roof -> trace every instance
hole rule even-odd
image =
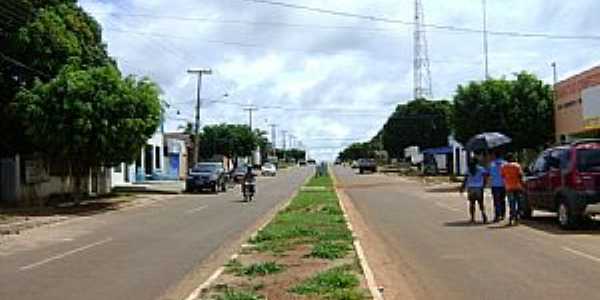
[[[446,147],[432,148],[426,149],[422,151],[424,155],[425,154],[433,155],[440,154],[452,154],[453,152],[453,148],[448,146],[444,146]]]

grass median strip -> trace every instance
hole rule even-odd
[[[310,188],[301,190],[286,208],[277,214],[273,220],[253,238],[238,257],[225,265],[225,272],[216,281],[213,287],[203,293],[201,299],[262,299],[260,298],[240,298],[241,295],[271,299],[307,298],[314,299],[370,299],[363,274],[357,263],[356,254],[353,247],[353,235],[347,227],[330,176],[314,177],[307,184]]]

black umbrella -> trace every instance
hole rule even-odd
[[[470,139],[466,144],[465,148],[470,151],[476,151],[487,150],[495,148],[509,143],[512,141],[510,138],[503,134],[496,132],[485,132],[487,133],[482,133],[475,136]]]

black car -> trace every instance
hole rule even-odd
[[[227,177],[223,167],[221,163],[198,163],[192,168],[186,181],[186,191],[190,192],[199,191],[207,189],[214,193],[218,192],[220,190],[224,192],[226,191]]]

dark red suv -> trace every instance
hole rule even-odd
[[[527,171],[525,195],[522,210],[524,218],[531,217],[533,209],[557,212],[560,226],[567,229],[577,228],[585,218],[593,215],[600,214],[600,139],[576,141],[568,145],[559,146],[545,150],[529,167]]]

